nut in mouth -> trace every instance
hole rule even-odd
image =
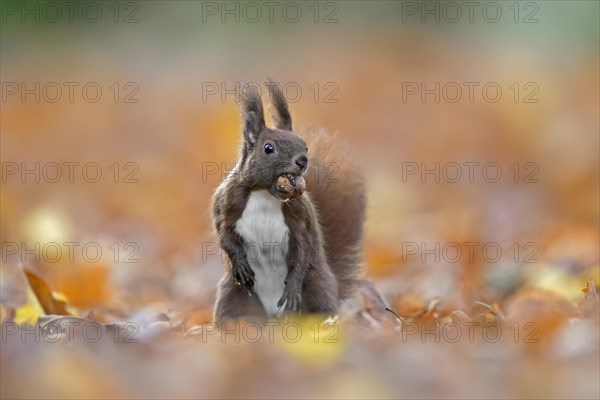
[[[297,176],[292,173],[286,173],[279,176],[277,180],[276,186],[277,192],[283,200],[296,199],[302,195],[306,188],[306,184],[305,180],[303,176]]]

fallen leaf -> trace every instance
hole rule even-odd
[[[579,313],[581,317],[592,317],[599,318],[600,304],[600,298],[597,292],[594,280],[590,279],[582,290],[585,294],[583,299],[578,304]]]
[[[346,347],[343,335],[343,329],[344,325],[337,322],[331,323],[315,317],[301,317],[289,321],[277,327],[280,333],[275,337],[279,339],[276,342],[285,352],[307,363],[317,366],[325,366],[330,365],[336,361],[343,353]]]
[[[25,268],[24,272],[30,286],[45,314],[66,315],[72,315],[67,309],[67,303],[63,300],[57,298],[52,291],[46,282],[32,271]]]

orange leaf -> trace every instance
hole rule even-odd
[[[46,282],[32,271],[25,269],[24,271],[29,284],[40,304],[46,314],[63,315],[71,315],[66,309],[66,303],[59,299],[55,298],[51,290]]]

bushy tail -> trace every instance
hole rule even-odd
[[[342,144],[342,140],[336,135],[329,134],[323,130],[309,130],[300,134],[307,141],[309,149],[309,170],[306,177],[307,189],[316,206],[322,230],[326,257],[329,264],[338,280],[340,301],[342,301],[352,296],[356,289],[359,277],[362,271],[362,249],[363,229],[366,211],[366,186],[364,178],[352,159],[351,152]]]

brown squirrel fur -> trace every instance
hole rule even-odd
[[[341,302],[351,297],[355,291],[361,270],[361,246],[366,203],[365,181],[339,139],[322,131],[309,130],[300,136],[292,131],[292,122],[286,99],[278,85],[267,81],[273,130],[265,125],[261,96],[254,86],[245,85],[241,103],[243,140],[240,157],[236,165],[216,190],[213,201],[214,224],[227,260],[225,273],[218,286],[214,315],[216,321],[243,318],[264,319],[280,315],[284,311],[337,315]],[[290,198],[277,183],[279,178],[291,175],[305,178],[307,192]]]

